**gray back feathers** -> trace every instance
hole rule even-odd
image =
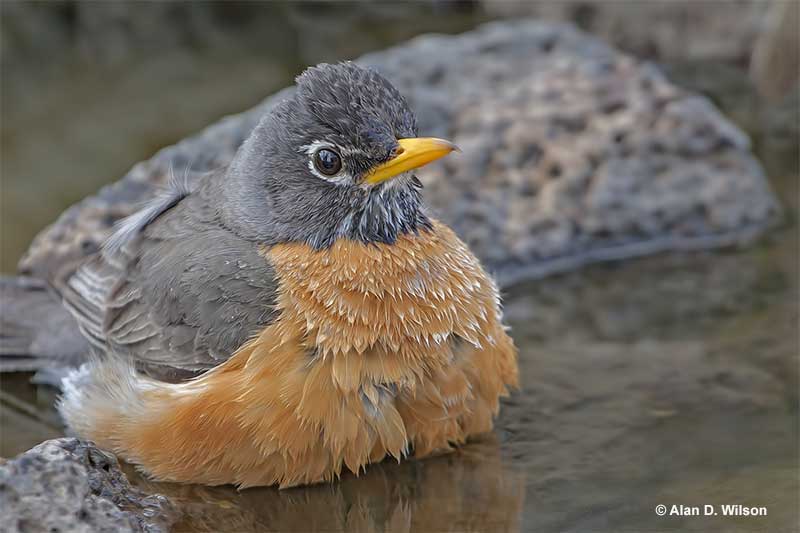
[[[189,171],[188,166],[181,177],[177,178],[171,168],[170,173],[170,178],[165,189],[161,191],[137,212],[116,222],[113,234],[106,241],[103,246],[104,250],[112,255],[119,252],[122,247],[136,236],[149,224],[166,211],[174,206],[191,193],[191,184],[197,181],[189,179]]]
[[[83,265],[62,290],[63,302],[76,318],[84,335],[96,349],[131,359],[140,368],[162,379],[177,379],[203,371],[224,361],[249,339],[274,320],[277,283],[271,264],[259,252],[260,247],[289,242],[304,242],[317,249],[329,247],[337,238],[392,243],[400,234],[430,230],[430,223],[423,210],[420,183],[411,173],[386,184],[367,186],[361,180],[366,173],[393,155],[398,139],[416,135],[416,120],[402,96],[381,75],[350,63],[312,67],[297,79],[298,91],[264,117],[241,147],[229,167],[194,180],[171,178],[166,189],[138,212],[120,222],[100,253]],[[349,178],[330,182],[310,171],[308,146],[316,142],[325,142],[340,153]]]

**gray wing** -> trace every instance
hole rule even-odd
[[[92,258],[64,283],[61,291],[65,304],[77,319],[84,334],[95,348],[132,358],[140,368],[161,379],[176,379],[199,373],[223,362],[250,337],[256,334],[273,320],[276,288],[274,271],[265,258],[258,254],[257,244],[240,238],[219,224],[212,199],[214,188],[203,184],[216,176],[210,176],[201,182],[199,189],[192,193],[175,189],[124,222],[102,252]]]

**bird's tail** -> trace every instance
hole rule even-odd
[[[239,349],[227,361],[201,375],[178,384],[155,380],[137,372],[130,360],[110,354],[102,359],[93,357],[66,378],[58,408],[69,428],[79,436],[93,441],[139,467],[157,480],[217,485],[231,483],[244,487],[275,484],[284,487],[327,480],[339,475],[344,467],[357,474],[368,462],[380,460],[388,454],[399,458],[407,449],[408,438],[404,423],[394,404],[382,405],[381,415],[357,416],[364,411],[364,397],[359,386],[343,394],[333,383],[330,359],[307,372],[307,360],[300,356],[299,339],[289,336],[286,342],[272,329]],[[266,346],[264,338],[276,342]]]
[[[0,372],[37,371],[40,381],[56,385],[69,368],[79,365],[89,352],[89,345],[80,332],[76,321],[61,304],[58,297],[45,281],[30,277],[12,277],[2,276],[0,280]]]
[[[132,364],[118,357],[98,358],[92,355],[89,360],[69,373],[62,381],[62,394],[57,403],[57,408],[69,429],[77,435],[93,440],[102,447],[117,451],[125,444],[128,428],[137,426],[141,429],[148,410],[153,414],[152,405],[148,405],[144,390],[156,390],[159,383],[138,374]]]
[[[253,454],[246,439],[237,446],[236,442],[243,432],[233,411],[237,403],[232,396],[237,390],[235,383],[225,382],[209,385],[200,377],[181,383],[169,383],[150,378],[137,371],[129,359],[109,354],[101,359],[93,355],[87,362],[64,378],[61,398],[57,401],[57,409],[71,432],[119,455],[129,462],[138,465],[157,479],[215,485],[234,481],[229,466],[245,447],[245,455]]]

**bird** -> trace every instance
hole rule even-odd
[[[517,351],[505,325],[497,285],[458,236],[426,208],[416,170],[457,150],[451,141],[419,136],[416,118],[404,96],[375,70],[345,62],[312,66],[295,78],[296,91],[264,114],[227,166],[190,180],[173,177],[162,193],[120,223],[99,251],[83,263],[60,291],[62,303],[72,313],[91,348],[90,358],[65,378],[57,407],[69,431],[119,455],[154,480],[212,485],[287,487],[333,481],[348,471],[356,475],[382,459],[420,458],[450,452],[474,436],[491,430],[502,399],[518,386]]]

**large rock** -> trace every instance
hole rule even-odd
[[[155,533],[166,531],[177,518],[177,513],[167,498],[159,495],[147,495],[131,486],[114,456],[97,448],[91,443],[72,438],[63,438],[44,442],[12,460],[0,465],[0,506],[3,510],[3,532],[49,532],[53,531],[86,532],[140,532]]]
[[[440,218],[452,225],[503,284],[576,267],[591,261],[625,258],[659,251],[723,246],[747,241],[774,222],[779,210],[758,163],[751,154],[748,138],[721,115],[708,100],[675,87],[652,65],[639,62],[568,26],[527,21],[490,24],[459,36],[424,36],[394,48],[362,57],[358,62],[380,69],[407,96],[419,115],[421,133],[451,138],[464,152],[422,171],[428,201]],[[76,261],[97,250],[117,219],[131,213],[164,182],[170,170],[206,170],[226,164],[262,114],[292,89],[285,89],[251,110],[228,118],[135,166],[123,179],[67,210],[58,221],[38,236],[19,266],[23,272],[45,278],[70,273]]]

